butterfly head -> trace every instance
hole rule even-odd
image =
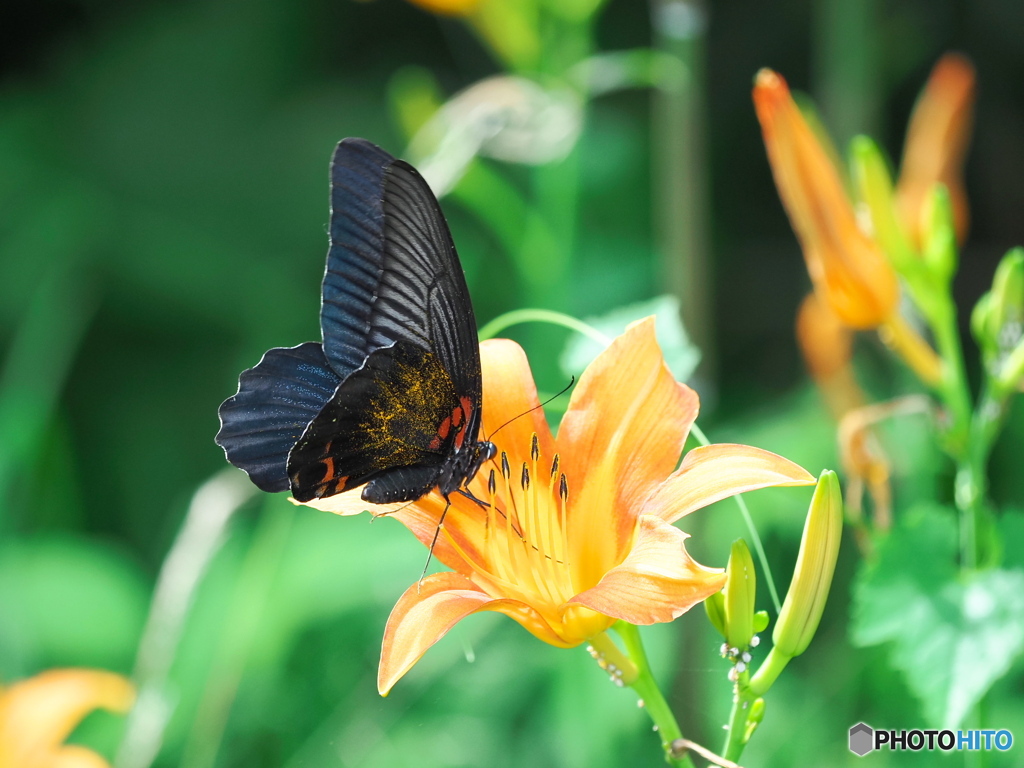
[[[468,484],[476,475],[484,463],[494,458],[498,452],[495,444],[489,441],[474,441],[455,453],[443,468],[437,486],[445,497]]]

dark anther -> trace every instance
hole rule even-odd
[[[495,473],[493,467],[489,473],[488,484],[488,488],[489,492],[492,496],[496,494],[496,486]]]
[[[539,442],[538,437],[535,432],[532,436],[531,453],[531,457],[533,461],[537,461],[539,458]]]
[[[524,462],[522,470],[522,474],[521,483],[523,490],[528,490],[530,482],[529,471],[526,463]]]
[[[559,456],[557,453],[554,457],[551,468],[551,478],[553,478],[557,475],[559,467]]]
[[[568,491],[566,477],[563,473],[560,477],[559,492],[560,497],[563,501],[567,501]]]
[[[501,467],[503,476],[506,480],[510,478],[511,472],[509,463],[508,458],[506,452],[502,451],[501,456]]]

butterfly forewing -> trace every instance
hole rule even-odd
[[[384,184],[385,243],[387,271],[399,278],[393,282],[385,281],[381,291],[386,295],[394,289],[396,299],[409,293],[407,286],[416,286],[418,306],[422,306],[431,347],[449,373],[459,392],[471,396],[476,403],[480,397],[480,361],[475,319],[464,274],[446,222],[436,199],[419,173],[406,163],[397,160],[388,170]]]

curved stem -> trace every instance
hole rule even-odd
[[[493,319],[481,328],[478,335],[482,339],[489,339],[513,325],[530,322],[541,322],[561,326],[579,333],[606,347],[611,343],[612,339],[581,320],[566,314],[556,311],[534,308],[526,308],[508,312]]]
[[[763,696],[769,689],[792,658],[780,652],[773,647],[754,675],[749,681],[749,692],[752,698]]]
[[[752,540],[775,610],[777,615],[781,610],[781,604],[774,581],[761,540],[748,508],[741,493],[733,496],[738,505]],[[706,446],[711,443],[703,432],[695,423],[691,425],[691,432],[702,446]]]
[[[906,362],[920,380],[931,387],[939,386],[942,376],[942,361],[933,349],[901,315],[897,313],[879,328],[879,335],[884,343]]]
[[[675,755],[672,744],[683,737],[675,717],[652,675],[646,653],[643,647],[638,628],[634,625],[619,621],[614,626],[626,645],[627,652],[637,671],[636,678],[629,685],[636,691],[644,708],[648,713],[660,738],[667,763],[678,768],[695,768],[687,754]]]
[[[727,726],[726,739],[723,748],[723,756],[727,760],[735,762],[739,759],[745,746],[745,738],[748,715],[753,697],[749,696],[747,689],[747,683],[749,679],[749,672],[746,671],[740,674],[735,686],[732,708]]]

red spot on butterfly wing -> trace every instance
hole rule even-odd
[[[465,430],[461,427],[469,421],[473,410],[473,404],[471,398],[463,395],[460,399],[460,405],[453,409],[453,420],[459,428],[455,441],[455,448],[461,451],[465,438]]]
[[[448,436],[451,430],[453,420],[453,416],[448,416],[440,424],[434,437],[428,445],[429,450],[437,451],[441,449],[442,443]]]

